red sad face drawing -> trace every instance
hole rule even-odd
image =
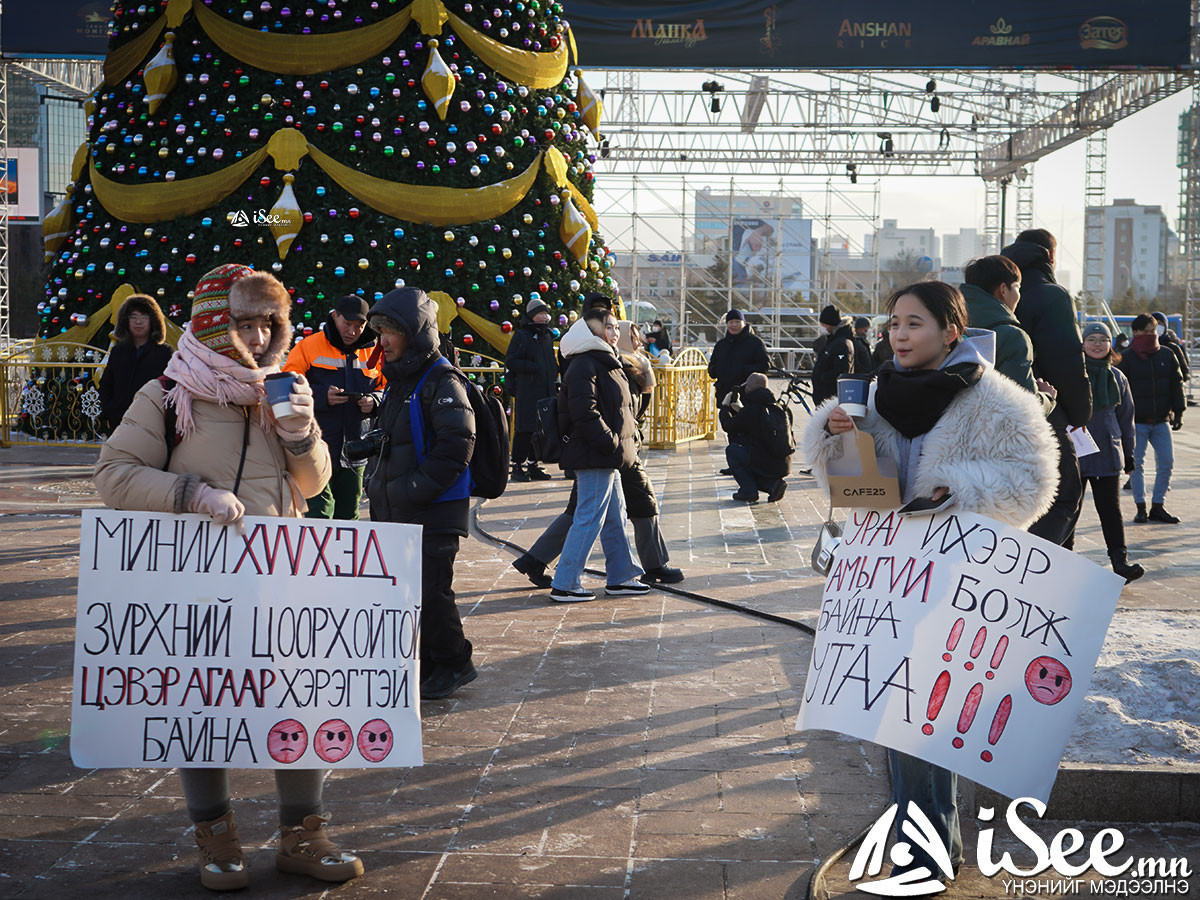
[[[1033,660],[1026,669],[1025,678],[1026,687],[1034,700],[1045,705],[1054,705],[1067,696],[1070,691],[1072,683],[1071,674],[1064,664],[1052,657],[1040,657]]]
[[[294,719],[287,719],[277,723],[269,730],[267,738],[267,747],[271,758],[280,763],[293,763],[302,756],[307,748],[308,736],[305,727],[298,721]]]
[[[364,758],[372,762],[379,762],[386,758],[393,747],[394,739],[391,727],[381,719],[376,719],[368,722],[360,729],[357,739],[358,748]]]
[[[315,731],[313,741],[314,750],[321,759],[327,762],[334,763],[341,761],[350,753],[354,745],[354,734],[352,729],[344,720],[334,719],[324,723]]]

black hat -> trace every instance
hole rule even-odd
[[[594,308],[604,308],[612,311],[614,307],[612,298],[600,292],[590,292],[584,297],[583,306],[584,311]]]
[[[728,322],[735,319],[744,321],[744,315],[739,309],[730,309],[725,316],[725,321]]]
[[[366,321],[370,308],[369,304],[363,298],[356,295],[347,295],[337,302],[335,309],[344,319],[352,321]]]
[[[866,329],[870,327],[870,321],[868,318],[860,316],[854,320],[854,326],[855,330]]]
[[[823,308],[819,315],[819,322],[826,325],[837,326],[840,322],[840,315],[836,307],[831,304]]]

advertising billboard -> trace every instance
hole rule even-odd
[[[796,69],[835,68],[973,68],[996,69],[1032,67],[1099,69],[1128,66],[1173,67],[1190,65],[1190,0],[1059,0],[1052,5],[1036,0],[1011,0],[1002,4],[956,0],[855,0],[817,5],[799,0],[717,0],[685,2],[569,2],[566,8],[584,64],[592,67],[773,68]]]
[[[10,220],[36,222],[42,219],[42,193],[40,183],[40,169],[37,149],[27,148],[9,148],[7,158],[0,158],[0,188],[7,202]]]
[[[4,0],[0,16],[0,52],[10,57],[104,58],[108,48],[108,23],[112,16],[110,3],[94,0]]]

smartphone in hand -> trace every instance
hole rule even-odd
[[[361,399],[363,395],[360,393],[349,393],[343,391],[342,394],[347,400],[352,402],[357,401]]]
[[[954,503],[953,495],[948,492],[937,500],[927,497],[920,497],[914,499],[900,508],[898,513],[909,515],[931,515],[946,509]]]

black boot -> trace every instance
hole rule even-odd
[[[1145,574],[1144,568],[1137,564],[1132,564],[1128,561],[1126,548],[1122,548],[1118,551],[1109,552],[1112,568],[1114,572],[1125,579],[1127,584],[1141,577]]]
[[[528,554],[524,554],[512,563],[513,568],[525,575],[534,586],[541,588],[547,588],[551,586],[552,578],[545,572],[545,564]]]
[[[1137,503],[1136,506],[1137,511],[1133,522],[1136,524],[1146,524],[1149,520],[1145,503]]]
[[[513,465],[510,481],[515,482],[526,482],[530,481],[530,477],[526,468],[521,465]]]
[[[1148,516],[1148,520],[1169,524],[1178,524],[1180,519],[1166,511],[1162,503],[1154,503],[1151,506]]]
[[[528,466],[526,472],[529,481],[543,481],[552,479],[552,475],[547,472],[537,463],[533,463]]]

